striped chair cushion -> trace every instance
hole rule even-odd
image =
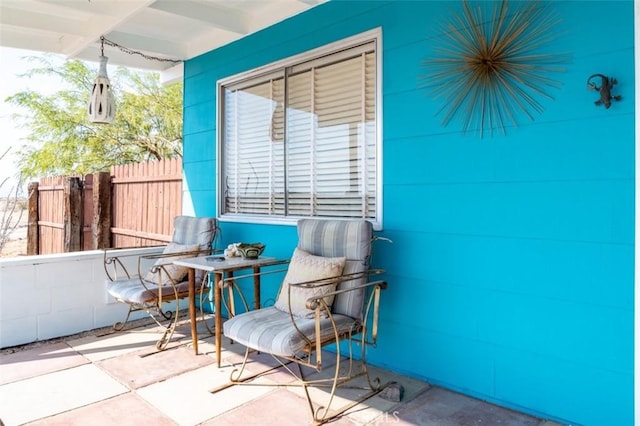
[[[226,321],[223,326],[225,336],[245,346],[259,351],[273,354],[277,356],[293,357],[300,354],[306,342],[300,335],[292,324],[290,315],[273,307],[269,307],[253,311],[250,311],[234,317]],[[333,318],[340,333],[347,332],[354,329],[358,324],[352,318],[342,315],[334,315]],[[296,318],[296,326],[311,340],[315,339],[314,319]],[[321,319],[321,337],[329,337],[335,335],[329,318]]]
[[[201,249],[209,249],[214,238],[217,230],[217,222],[215,218],[203,217],[177,216],[174,220],[174,230],[172,242],[180,244],[199,244]]]
[[[373,233],[372,224],[367,221],[323,220],[317,219],[303,219],[298,221],[297,227],[298,231],[298,248],[317,256],[330,257],[346,257],[346,262],[343,274],[355,273],[367,270],[369,266]],[[337,295],[334,300],[332,310],[333,314],[342,314],[361,320],[364,300],[364,290],[359,290]],[[362,284],[366,281],[366,278],[344,282],[337,285],[339,290]]]
[[[172,252],[206,250],[210,249],[217,232],[217,220],[213,218],[203,217],[177,216],[174,220],[174,230],[172,240],[165,249],[166,253]],[[156,274],[151,274],[145,282],[146,288],[140,283],[140,278],[136,277],[129,279],[117,279],[112,282],[107,279],[106,284],[108,293],[120,301],[140,305],[155,303],[158,297],[158,284],[152,281],[157,281]],[[166,267],[175,272],[170,272],[175,279],[181,281],[177,286],[179,297],[184,299],[188,294],[188,282],[186,278],[187,270],[183,268],[174,268],[172,264]],[[175,295],[174,290],[167,279],[163,279],[162,296],[164,300],[173,299]],[[205,271],[196,271],[196,291],[198,291],[198,283],[202,283],[205,276]],[[162,264],[167,264],[172,260],[168,258],[161,258],[155,263]]]
[[[113,281],[106,280],[107,289],[108,293],[116,299],[135,304],[142,305],[148,303],[154,303],[158,296],[158,285],[152,282],[144,281],[148,288],[147,290],[142,286],[138,277],[128,279],[124,279]],[[174,292],[172,285],[167,285],[162,288],[162,292],[163,298],[173,298]],[[184,294],[188,293],[188,281],[184,281],[177,285],[178,292]]]
[[[172,238],[172,242],[180,244],[199,244],[201,250],[207,250],[211,248],[212,243],[215,239],[217,231],[217,222],[216,218],[204,217],[178,216],[174,218],[174,232]],[[203,270],[196,270],[196,282],[201,282],[206,274]]]
[[[164,265],[164,269],[153,272],[151,270],[145,275],[144,279],[148,281],[166,286],[171,284],[171,282],[180,282],[187,276],[188,268],[182,266],[174,265],[172,262],[190,257],[194,257],[197,252],[200,248],[199,244],[179,244],[172,242],[167,245],[163,251],[164,255],[174,254],[174,256],[161,257],[155,262],[154,266]]]

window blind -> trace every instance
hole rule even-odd
[[[377,74],[376,43],[371,41],[264,74],[223,86],[223,118],[222,123],[224,198],[223,215],[245,215],[252,216],[365,218],[375,220],[378,193],[376,99]]]

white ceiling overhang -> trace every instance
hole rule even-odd
[[[0,0],[0,46],[61,54],[67,57],[93,61],[97,61],[100,54],[100,36],[127,48],[140,52],[147,56],[184,61],[253,33],[306,10],[327,0]],[[109,64],[163,72],[165,80],[181,76],[183,65],[170,62],[163,62],[147,59],[140,55],[123,52],[115,47],[105,45],[104,53],[109,59]]]

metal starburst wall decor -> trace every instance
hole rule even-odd
[[[513,8],[506,2],[481,2],[474,6],[464,0],[462,13],[455,14],[442,31],[442,40],[435,40],[434,57],[423,60],[422,64],[427,70],[421,87],[428,89],[443,104],[436,114],[443,114],[442,125],[447,126],[454,118],[462,121],[464,133],[472,129],[480,133],[481,138],[488,129],[493,136],[494,129],[500,129],[506,135],[505,125],[512,124],[517,127],[517,120],[522,114],[533,121],[535,113],[542,113],[543,107],[540,98],[553,99],[549,91],[560,87],[560,83],[551,77],[556,73],[564,71],[561,65],[570,61],[567,54],[547,52],[557,37],[557,27],[560,21],[551,11],[551,2],[518,2]]]

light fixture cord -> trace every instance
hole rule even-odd
[[[101,56],[104,56],[104,43],[105,39],[104,36],[101,36]]]
[[[163,58],[147,55],[139,51],[134,50],[120,45],[114,42],[107,39],[103,36],[101,36],[102,48],[103,49],[105,43],[110,46],[115,47],[125,53],[130,54],[135,54],[139,55],[148,60],[153,60],[161,62],[169,62],[176,63],[183,62],[180,60],[176,60],[165,58]]]

